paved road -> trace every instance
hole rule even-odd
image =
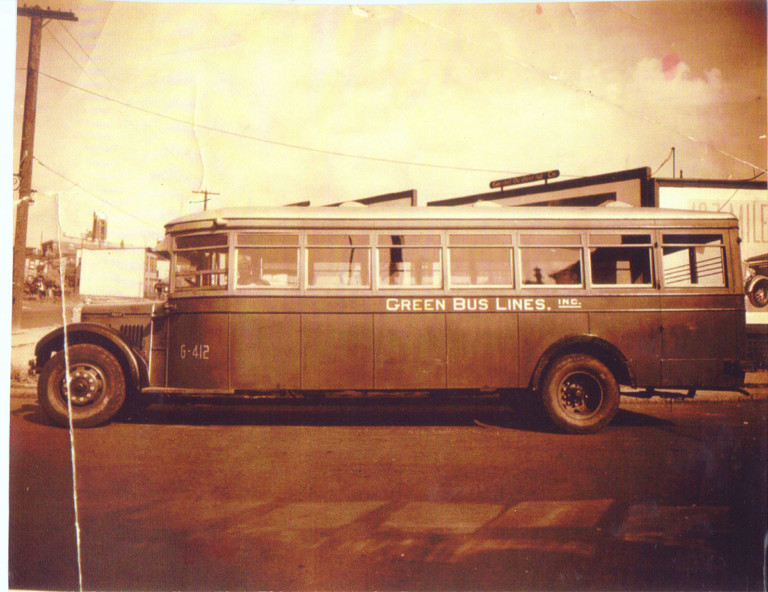
[[[75,432],[72,449],[68,431],[48,426],[32,398],[12,398],[11,416],[10,586],[37,589],[77,589],[123,590],[280,589],[286,590],[351,589],[493,589],[599,589],[762,590],[763,537],[766,531],[767,399],[752,401],[628,405],[605,433],[587,437],[565,436],[516,416],[491,400],[459,401],[446,408],[431,401],[336,401],[320,406],[297,402],[229,407],[155,406],[143,420]],[[73,504],[72,450],[76,460],[77,505]]]

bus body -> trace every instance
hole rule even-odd
[[[644,387],[739,389],[744,379],[745,307],[736,218],[727,214],[632,208],[504,208],[498,207],[338,208],[219,209],[186,216],[166,224],[166,242],[172,259],[168,301],[141,305],[84,307],[81,322],[67,326],[67,346],[77,354],[67,376],[62,368],[63,328],[48,335],[36,347],[40,402],[55,421],[85,426],[104,423],[138,395],[171,394],[233,395],[283,392],[508,390],[523,389],[538,395],[555,424],[569,432],[595,432],[609,422],[618,407],[620,385]]]

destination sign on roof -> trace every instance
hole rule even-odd
[[[526,183],[556,178],[560,175],[559,170],[553,170],[519,176],[511,178],[492,181],[489,186],[492,188],[502,188],[506,186]]]

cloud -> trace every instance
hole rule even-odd
[[[663,58],[645,58],[638,63],[632,75],[626,99],[630,102],[648,109],[655,105],[663,112],[672,107],[676,109],[682,107],[691,108],[706,107],[723,101],[725,92],[721,72],[715,68],[705,72],[701,77],[693,76],[690,67],[675,54],[671,54]]]

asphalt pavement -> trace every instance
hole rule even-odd
[[[613,425],[593,437],[572,437],[511,415],[489,400],[446,406],[430,401],[329,401],[322,405],[293,400],[282,404],[155,406],[140,420],[115,422],[103,428],[70,432],[49,425],[36,403],[12,398],[10,432],[10,584],[19,589],[178,590],[761,590],[765,512],[765,401],[635,406],[620,411]]]

